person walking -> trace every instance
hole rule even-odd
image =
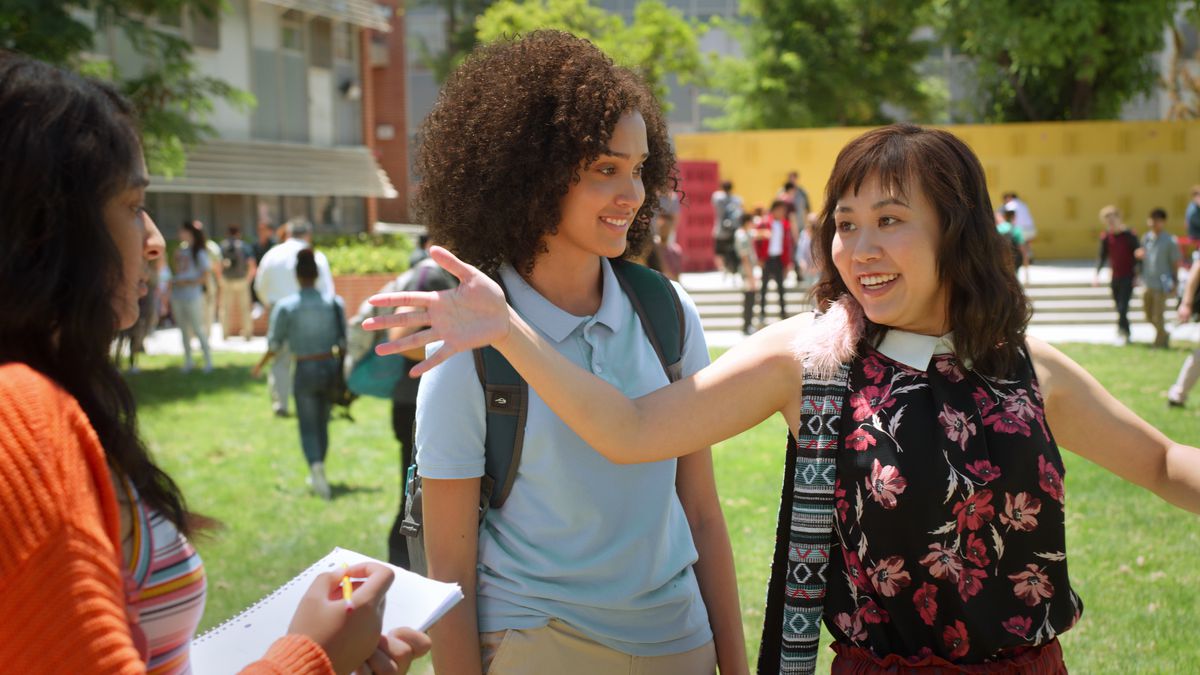
[[[223,292],[221,307],[221,321],[223,329],[223,335],[227,340],[233,336],[233,323],[236,318],[238,325],[238,331],[244,340],[250,340],[253,336],[253,323],[251,305],[250,283],[256,273],[256,262],[250,246],[241,239],[241,229],[239,224],[232,224],[227,227],[227,237],[221,244]]]
[[[736,276],[737,261],[733,248],[733,236],[739,226],[744,207],[741,197],[733,193],[733,182],[726,180],[720,184],[720,189],[712,193],[710,201],[713,209],[714,222],[713,231],[715,266],[722,271],[723,278]]]
[[[1175,408],[1185,407],[1188,395],[1200,378],[1200,348],[1190,353],[1181,367],[1175,382],[1167,392],[1168,407]],[[1177,312],[1178,323],[1183,324],[1196,318],[1195,313],[1197,309],[1195,302],[1200,291],[1200,252],[1194,252],[1185,287]]]
[[[504,506],[480,513],[488,402],[472,354],[464,353],[420,381],[416,424],[417,470],[422,479],[425,548],[432,577],[461,584],[466,599],[433,627],[435,671],[460,675],[660,673],[702,675],[747,673],[745,647],[729,539],[716,496],[710,449],[699,447],[689,460],[625,467],[603,458],[564,425],[530,388],[519,467]],[[511,295],[512,307],[549,341],[547,348],[630,392],[648,392],[670,381],[614,268],[649,241],[658,197],[670,188],[675,166],[665,120],[651,92],[631,71],[618,67],[593,44],[560,31],[535,31],[521,38],[478,47],[453,74],[423,126],[416,167],[423,180],[417,207],[435,242],[445,242],[497,276]],[[673,284],[680,301],[683,373],[694,372],[709,360],[697,311],[685,292]]]
[[[192,338],[198,339],[202,352],[204,373],[212,372],[213,366],[208,334],[204,329],[205,315],[204,297],[207,292],[216,293],[215,289],[207,290],[205,284],[211,267],[203,231],[192,222],[186,220],[179,230],[180,244],[174,255],[175,269],[171,279],[171,314],[181,332],[184,355],[183,372],[189,372],[193,369]]]
[[[755,239],[757,231],[755,227],[755,218],[753,214],[742,214],[739,230],[735,233],[734,246],[739,262],[739,270],[742,281],[743,299],[743,335],[750,335],[753,331],[754,306],[758,290],[758,261],[755,244]]]
[[[298,293],[300,289],[296,274],[297,253],[311,247],[312,227],[305,219],[293,219],[282,228],[286,240],[272,248],[264,255],[254,278],[253,286],[269,312],[273,312],[274,306],[284,298]],[[280,343],[275,353],[271,369],[268,373],[268,386],[275,415],[279,417],[288,417],[288,402],[290,398],[292,377],[292,357],[286,343]],[[332,276],[327,259],[322,253],[316,252],[314,256],[318,273],[314,287],[326,300],[332,301],[335,294]]]
[[[760,222],[756,244],[756,254],[762,266],[760,289],[760,324],[765,325],[767,318],[767,302],[768,284],[773,281],[777,292],[779,305],[779,316],[781,320],[787,319],[785,278],[787,269],[794,255],[795,247],[792,235],[793,227],[790,221],[791,207],[789,203],[782,200],[776,200],[772,204],[768,215]]]
[[[1147,321],[1154,326],[1156,334],[1153,344],[1155,348],[1167,348],[1169,343],[1169,332],[1165,326],[1164,313],[1168,299],[1175,295],[1180,257],[1180,250],[1176,238],[1165,230],[1168,215],[1164,209],[1156,208],[1151,211],[1147,220],[1148,232],[1143,236],[1141,248],[1135,252],[1135,257],[1141,261],[1141,278],[1144,286],[1143,305]]]
[[[206,273],[204,283],[205,292],[203,297],[204,307],[203,327],[206,339],[211,338],[211,326],[218,321],[224,296],[223,265],[221,248],[215,237],[208,234],[202,221],[196,219],[191,223],[204,237],[204,243],[210,265]]]
[[[378,347],[384,355],[438,341],[440,345],[416,370],[428,377],[479,345],[494,345],[564,422],[609,460],[620,463],[656,463],[730,437],[780,412],[787,421],[786,462],[758,670],[762,673],[813,673],[822,622],[833,638],[834,673],[1067,673],[1058,636],[1076,626],[1084,608],[1068,574],[1067,504],[1060,445],[1192,513],[1200,514],[1200,449],[1172,441],[1121,404],[1081,367],[1050,345],[1025,334],[1031,306],[1010,265],[998,265],[1008,248],[996,229],[982,166],[969,146],[949,132],[898,123],[866,132],[840,151],[828,180],[817,252],[823,274],[814,294],[820,314],[801,314],[757,332],[691,377],[649,392],[622,390],[565,358],[505,302],[500,286],[445,249],[435,247],[430,255],[462,282],[454,292],[378,296],[373,303],[403,310],[380,319],[377,329],[423,324],[429,328]]]
[[[1092,286],[1098,285],[1101,270],[1107,261],[1111,269],[1110,287],[1118,315],[1118,341],[1126,345],[1131,344],[1131,329],[1128,317],[1128,310],[1136,278],[1136,269],[1138,256],[1141,246],[1136,234],[1125,224],[1117,207],[1109,204],[1100,210],[1099,217],[1106,229],[1101,237],[1097,265]]]
[[[254,378],[259,377],[264,367],[281,352],[287,352],[295,362],[293,386],[301,445],[309,469],[308,484],[316,494],[326,500],[331,500],[332,492],[325,473],[325,462],[329,447],[328,426],[333,403],[331,391],[339,374],[335,350],[344,351],[346,347],[346,318],[340,297],[327,298],[315,288],[320,274],[315,252],[310,248],[302,248],[297,253],[295,273],[300,291],[283,298],[273,306],[268,331],[268,350],[250,372]]]

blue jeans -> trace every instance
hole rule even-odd
[[[328,425],[332,404],[328,394],[336,373],[337,361],[333,359],[316,361],[296,361],[293,390],[299,427],[302,449],[308,463],[324,462],[328,447]]]

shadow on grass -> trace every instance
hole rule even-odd
[[[240,365],[221,365],[206,373],[197,368],[185,374],[178,366],[142,370],[137,373],[124,372],[123,376],[133,391],[139,410],[144,411],[158,406],[209,394],[218,394],[234,391],[250,391],[267,388],[265,378],[257,380],[251,377],[248,368]],[[266,394],[264,390],[263,395],[265,405]]]
[[[341,497],[357,494],[370,494],[379,493],[383,491],[380,486],[375,486],[359,485],[343,483],[330,483],[331,495],[331,500],[335,500]]]

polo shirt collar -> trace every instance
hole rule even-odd
[[[622,329],[626,318],[625,306],[628,302],[624,297],[610,263],[606,258],[601,258],[603,280],[601,305],[594,316],[576,316],[556,306],[537,291],[507,262],[499,268],[499,275],[507,290],[512,306],[537,329],[556,342],[562,342],[582,324],[591,320],[605,325],[615,333]]]
[[[884,338],[877,348],[880,353],[895,361],[921,371],[927,370],[934,355],[956,354],[953,338],[953,331],[939,337],[914,333],[894,328],[889,328]],[[964,361],[964,366],[971,370],[971,364]]]

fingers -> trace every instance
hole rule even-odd
[[[412,658],[419,658],[429,652],[432,643],[430,637],[426,634],[411,628],[395,628],[388,632],[384,637],[388,638],[389,645],[396,641],[402,642],[410,648],[412,652]]]
[[[380,356],[386,356],[403,352],[422,347],[441,339],[438,333],[432,329],[426,329],[394,340],[381,343],[375,347],[376,354]]]
[[[386,638],[380,635],[380,648],[377,648],[367,660],[366,666],[369,667],[371,675],[398,675],[407,671],[407,663],[402,665],[392,658],[392,656],[383,648],[386,643]]]
[[[388,330],[386,329],[429,325],[429,314],[425,309],[412,308],[406,306],[393,314],[385,315],[369,318],[363,321],[362,326],[363,330]]]
[[[444,345],[432,355],[414,365],[410,372],[410,377],[419,377],[423,375],[433,368],[447,360],[451,356],[459,352]]]
[[[442,247],[434,245],[430,250],[430,256],[441,267],[452,274],[461,281],[466,281],[471,276],[480,273],[476,268],[460,260],[448,250]]]
[[[381,307],[428,307],[436,298],[439,292],[425,292],[410,291],[406,292],[381,293],[371,296],[368,300],[371,305]]]
[[[365,578],[361,585],[357,585],[353,592],[351,601],[355,608],[370,604],[377,606],[382,606],[386,592],[394,580],[394,572],[386,566],[376,563],[362,563],[348,568],[345,573],[352,577]],[[336,581],[340,583],[342,576],[335,574]],[[338,599],[341,593],[340,587],[336,589]]]

